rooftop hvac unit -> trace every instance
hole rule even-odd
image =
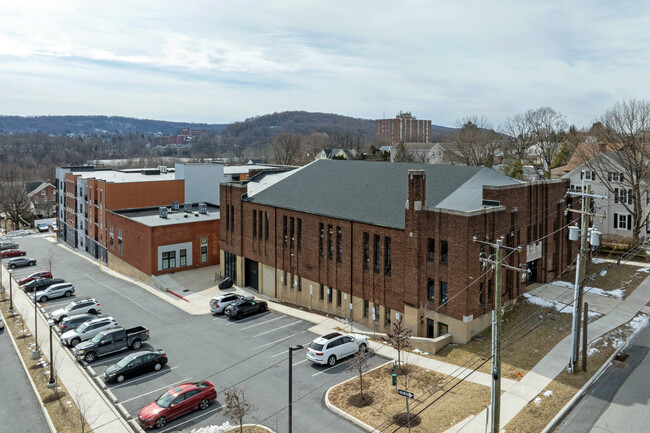
[[[186,213],[190,213],[192,209],[192,203],[184,203],[184,210]]]
[[[158,166],[158,169],[160,173],[167,173],[168,169],[167,166]]]
[[[207,214],[207,204],[205,203],[199,203],[199,213],[203,214]]]
[[[159,217],[162,218],[167,218],[168,209],[166,206],[162,206],[160,207],[159,208]]]
[[[177,201],[172,201],[172,207],[174,211],[178,211],[179,209],[179,202]]]

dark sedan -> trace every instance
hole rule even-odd
[[[104,379],[106,382],[113,381],[121,383],[127,378],[135,376],[152,371],[159,371],[168,361],[166,354],[163,350],[156,349],[151,351],[143,351],[130,354],[121,359],[119,362],[108,367],[104,374]]]
[[[66,282],[62,279],[56,278],[41,278],[34,280],[27,283],[23,286],[25,292],[32,292],[36,289],[37,291],[44,290],[48,287],[54,284],[62,283]]]
[[[259,313],[266,311],[268,307],[267,302],[253,299],[244,299],[239,301],[238,301],[231,304],[227,307],[224,312],[228,317],[236,319],[240,319],[248,315]]]

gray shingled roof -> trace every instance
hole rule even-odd
[[[503,185],[521,183],[516,180],[484,167],[371,162],[361,161],[316,160],[276,183],[246,198],[247,201],[271,206],[400,229],[404,229],[405,204],[407,200],[408,169],[423,169],[426,173],[426,206],[430,208],[437,207],[454,210],[468,211],[482,208],[482,185]]]

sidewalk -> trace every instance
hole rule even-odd
[[[549,383],[567,367],[571,343],[571,336],[569,335],[559,343],[527,374],[518,382],[509,388],[503,387],[504,392],[501,398],[501,428],[507,427],[507,423],[513,419],[524,407],[546,388]],[[650,277],[647,277],[625,301],[621,301],[608,313],[599,319],[589,324],[589,336],[591,342],[606,333],[628,322],[645,307],[650,300]],[[474,416],[469,417],[446,431],[448,433],[485,433],[486,409]]]
[[[112,433],[133,432],[127,423],[117,410],[97,387],[76,360],[72,357],[71,353],[59,344],[53,344],[54,359],[59,360],[55,374],[58,380],[64,384],[70,396],[84,413],[86,420],[94,433]],[[13,301],[14,307],[22,316],[25,324],[33,336],[34,328],[34,306],[25,293],[19,289],[15,279],[13,283]],[[43,315],[38,311],[37,317],[39,332],[39,342],[41,346],[41,353],[43,357],[49,357],[50,350],[49,338],[40,338],[49,335],[49,327]],[[3,285],[9,288],[9,272],[5,269],[2,270]]]

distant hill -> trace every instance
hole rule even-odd
[[[160,132],[166,135],[178,133],[180,128],[189,126],[198,129],[202,126],[209,130],[222,130],[226,125],[220,124],[204,124],[143,119],[115,116],[101,116],[31,116],[27,117],[17,116],[0,116],[0,134],[13,134],[37,132],[53,135],[66,135],[121,134],[132,133],[151,134]]]

